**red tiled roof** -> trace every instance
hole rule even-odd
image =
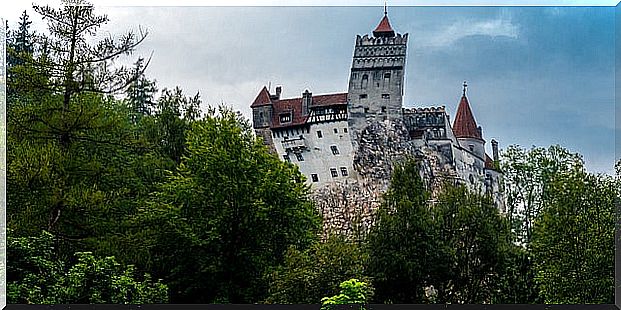
[[[254,101],[251,105],[251,108],[270,104],[273,102],[271,102],[269,93],[267,89],[268,88],[264,86],[262,90],[259,93]]]
[[[457,138],[472,138],[483,139],[479,131],[475,120],[469,105],[467,97],[463,95],[459,104],[454,123],[453,128],[454,133]]]
[[[334,105],[347,104],[347,97],[348,93],[338,93],[336,94],[318,95],[312,97],[312,106],[329,106]]]
[[[394,36],[394,31],[391,26],[388,19],[387,15],[385,15],[382,19],[379,24],[373,32],[373,35],[377,37],[380,36],[386,36],[386,35],[390,36]]]
[[[302,98],[293,98],[289,99],[274,100],[273,104],[273,109],[271,128],[280,128],[301,125],[307,122],[308,116],[302,115]],[[347,104],[347,93],[339,93],[335,94],[331,94],[312,96],[312,103],[311,107],[339,105]],[[291,122],[280,124],[280,114],[291,112],[292,116]]]

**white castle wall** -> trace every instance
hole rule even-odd
[[[291,131],[291,134],[287,134],[288,139],[284,139],[285,135],[274,136],[273,140],[276,151],[280,158],[284,161],[284,155],[288,155],[291,162],[299,166],[300,172],[306,176],[308,184],[315,188],[319,187],[332,182],[346,179],[356,176],[352,167],[353,157],[353,149],[349,134],[347,121],[338,121],[336,122],[330,122],[313,124],[303,130],[300,129]],[[283,141],[289,141],[293,138],[298,138],[302,136],[305,147],[300,153],[304,161],[299,160],[293,151],[286,152]],[[339,154],[334,154],[330,146],[336,146]],[[334,178],[330,169],[336,169],[338,175]],[[318,181],[314,182],[312,178],[313,173],[317,175]],[[341,168],[345,168],[347,176],[344,176]],[[321,133],[321,138],[317,135],[319,130]]]

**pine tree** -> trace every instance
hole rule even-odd
[[[132,112],[132,122],[135,124],[139,122],[143,115],[151,115],[155,107],[154,96],[157,90],[155,81],[147,79],[144,73],[144,69],[149,65],[144,63],[144,58],[139,58],[134,65],[134,73],[137,77],[128,87],[126,92],[128,103]]]

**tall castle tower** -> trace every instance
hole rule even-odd
[[[355,45],[348,90],[348,122],[353,145],[357,147],[360,132],[369,123],[373,121],[382,121],[388,119],[402,118],[402,105],[404,74],[406,55],[406,49],[408,34],[396,34],[391,26],[385,9],[383,17],[371,36],[366,34],[363,36],[357,35]]]

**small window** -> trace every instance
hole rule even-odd
[[[348,132],[348,129],[347,128],[343,128],[343,132],[346,133]]]
[[[287,114],[281,114],[280,117],[280,122],[282,123],[286,123],[291,122],[291,114],[289,113],[285,113]]]
[[[382,99],[390,99],[390,95],[388,94],[382,94]]]
[[[348,172],[346,167],[342,167],[340,168],[342,176],[348,176]]]
[[[367,98],[367,94],[360,94],[359,97],[359,99],[366,99]]]
[[[382,106],[381,109],[382,113],[386,113],[386,106]]]
[[[469,146],[470,151],[473,152],[474,152],[474,146],[475,145],[471,144]]]
[[[337,147],[337,146],[334,145],[330,147],[333,154],[335,155],[339,155],[339,151]]]
[[[286,155],[283,155],[284,160],[288,162],[291,162],[291,160],[288,154],[284,154]]]
[[[368,113],[369,112],[369,108],[367,107],[364,108],[364,113]]]
[[[318,138],[322,138],[322,133],[319,129],[319,131],[317,131],[317,136]]]
[[[391,73],[385,73],[384,76],[385,79],[389,79],[391,77]]]
[[[311,174],[312,183],[313,182],[317,182],[319,181],[318,176],[317,174]]]
[[[305,161],[304,160],[304,159],[301,153],[296,153],[296,157],[299,162]]]
[[[338,129],[336,128],[334,128],[334,133],[337,134],[338,134]]]
[[[337,169],[335,168],[330,168],[332,178],[333,177],[338,177]]]
[[[361,87],[362,89],[366,89],[368,84],[368,75],[366,74],[365,73],[362,77],[361,83]]]

